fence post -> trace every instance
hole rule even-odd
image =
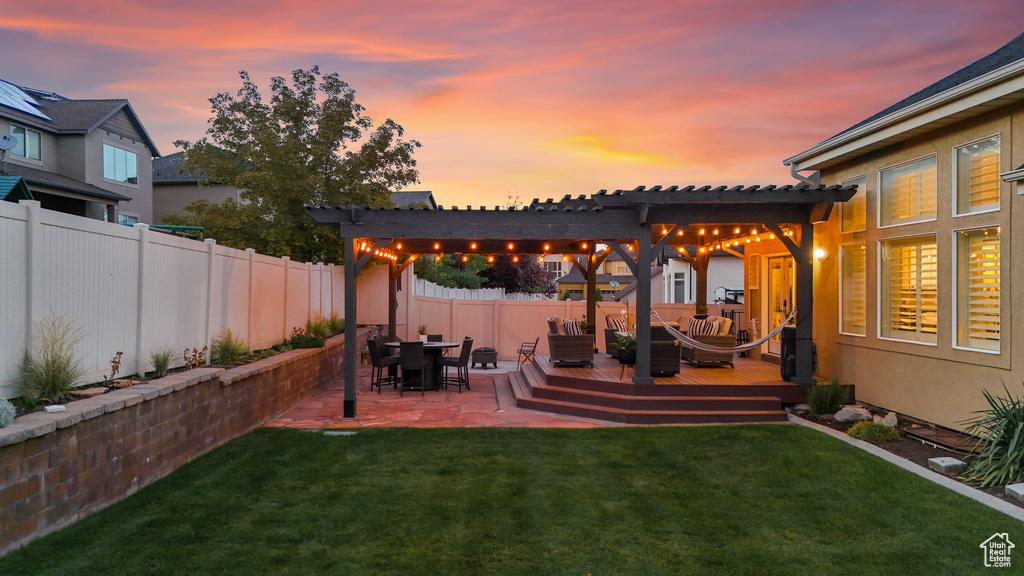
[[[138,255],[138,294],[137,311],[135,371],[140,376],[145,376],[145,345],[146,291],[145,281],[146,275],[146,262],[149,251],[149,224],[137,223],[133,225],[138,232],[139,250]]]
[[[215,256],[216,240],[211,238],[203,239],[206,244],[208,253],[207,275],[206,314],[205,320],[204,343],[208,350],[212,345],[212,313],[213,311],[212,302],[214,291],[213,283],[215,264]]]
[[[282,320],[282,341],[288,338],[288,297],[289,295],[288,284],[290,257],[284,256],[281,258],[284,263],[284,284],[283,295],[284,293]]]
[[[39,307],[43,288],[43,260],[41,236],[42,224],[41,225],[42,210],[40,202],[33,200],[20,200],[19,204],[25,207],[27,212],[26,223],[26,301],[25,311],[26,315],[25,350],[28,355],[33,353],[34,322],[40,313]]]
[[[254,264],[255,250],[251,248],[247,248],[248,260],[249,266],[248,273],[248,296],[247,319],[247,343],[251,346],[253,342],[253,310],[254,296],[253,292],[254,284]]]

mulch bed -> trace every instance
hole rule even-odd
[[[901,416],[900,423],[901,438],[897,441],[885,442],[875,445],[889,452],[909,460],[927,469],[929,459],[946,456],[964,460],[966,454],[936,447],[905,435],[902,430],[908,424]],[[837,422],[830,416],[819,416],[810,412],[796,412],[797,415],[809,421],[846,433],[855,423],[851,422]],[[957,476],[947,476],[950,478],[971,487],[982,491],[1024,509],[1024,503],[1012,498],[1005,497],[1003,486],[982,488],[970,483],[964,482]],[[885,416],[886,412],[871,411],[881,416]]]

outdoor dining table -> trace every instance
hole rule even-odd
[[[425,363],[423,373],[424,382],[423,383],[424,388],[435,390],[439,389],[442,381],[442,368],[440,360],[445,350],[458,347],[461,344],[453,342],[424,342],[424,355]],[[399,348],[402,343],[397,341],[385,343],[390,348]]]

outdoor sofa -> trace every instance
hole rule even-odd
[[[736,346],[735,326],[731,319],[717,316],[708,316],[706,320],[715,324],[716,328],[713,334],[695,334],[693,318],[688,325],[688,336],[693,339],[704,344],[721,347],[732,347]],[[734,369],[734,352],[714,352],[693,348],[684,344],[680,347],[682,360],[694,366],[728,365]]]
[[[549,330],[547,336],[549,347],[549,352],[552,363],[556,365],[593,365],[595,338],[594,334],[565,334],[564,325],[559,317],[548,317],[547,321]]]

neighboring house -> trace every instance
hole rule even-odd
[[[1024,376],[1024,321],[1013,322],[1012,310],[1024,309],[1024,290],[1011,288],[1024,285],[1024,269],[1011,263],[1024,257],[1024,244],[1010,233],[1024,224],[1024,33],[995,52],[783,162],[794,172],[817,171],[822,184],[857,183],[860,189],[854,199],[835,211],[827,222],[816,225],[815,333],[821,374],[856,384],[857,399],[947,426],[962,427],[975,411],[986,407],[983,390],[1003,395],[1002,382],[1017,396]],[[758,288],[764,297],[756,302],[768,314],[771,302],[784,300],[791,284],[792,259],[748,249],[748,291]]]
[[[572,263],[567,260],[560,254],[543,254],[541,264],[544,270],[551,275],[552,280],[558,280],[570,272],[573,268]]]
[[[127,99],[69,99],[57,94],[22,87],[0,80],[0,132],[16,137],[19,144],[7,153],[6,166],[0,163],[0,174],[23,177],[33,196],[45,208],[91,218],[125,223],[152,222],[152,197],[151,158],[160,156],[158,151]]]
[[[200,185],[200,181],[204,179],[204,174],[186,171],[179,173],[184,152],[178,152],[152,160],[153,195],[153,223],[162,224],[164,216],[185,214],[184,208],[196,200],[204,199],[218,205],[228,199],[241,202],[240,190],[232,186],[213,183]]]
[[[184,152],[176,153],[154,159],[152,163],[153,183],[153,216],[155,223],[161,223],[166,215],[185,215],[185,207],[197,200],[205,200],[218,205],[228,199],[244,203],[240,189],[228,185],[213,183],[199,184],[206,176],[200,172],[180,171]],[[392,193],[392,201],[396,207],[424,206],[436,210],[437,205],[430,191],[399,191]]]

